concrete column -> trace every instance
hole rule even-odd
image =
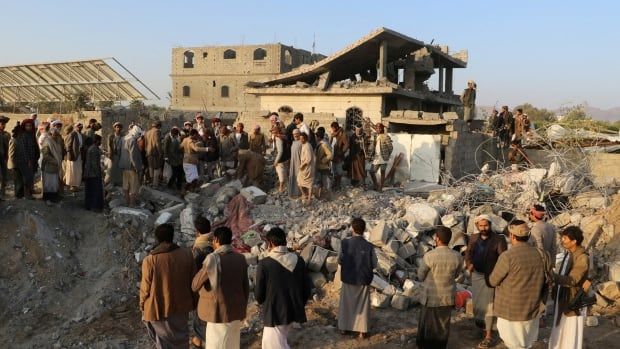
[[[377,73],[377,79],[386,78],[387,58],[388,60],[387,53],[388,46],[386,41],[382,41],[380,44],[379,51],[379,59]]]
[[[444,68],[440,66],[439,69],[439,86],[438,88],[439,92],[443,92],[444,90]]]
[[[445,91],[449,93],[453,93],[453,68],[446,68],[445,85]]]

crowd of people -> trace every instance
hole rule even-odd
[[[57,202],[62,199],[65,190],[78,191],[80,186],[84,183],[85,209],[99,211],[104,209],[104,174],[102,166],[101,136],[96,133],[102,126],[94,119],[89,120],[86,131],[82,133],[84,127],[80,121],[72,125],[64,125],[60,119],[49,119],[40,123],[35,113],[28,118],[19,121],[10,134],[6,129],[9,118],[0,115],[0,199],[5,198],[10,169],[13,173],[14,193],[16,198],[34,199],[35,183],[40,180],[42,189],[42,198],[48,202]]]
[[[474,321],[480,329],[481,341],[477,348],[490,348],[497,344],[496,331],[507,348],[530,348],[538,338],[539,327],[545,326],[545,318],[552,316],[552,331],[548,343],[550,349],[582,348],[586,309],[578,298],[588,281],[589,258],[582,245],[584,233],[576,226],[565,227],[558,235],[554,226],[546,222],[544,206],[534,205],[529,211],[530,225],[522,220],[512,220],[502,234],[494,231],[490,217],[483,214],[475,218],[476,233],[471,237],[464,255],[448,247],[453,234],[450,228],[438,225],[432,232],[435,247],[424,255],[416,274],[422,286],[416,343],[419,348],[446,348],[450,333],[450,320],[457,301],[457,280],[469,275],[472,285]],[[247,259],[232,248],[232,232],[227,226],[219,226],[212,231],[209,220],[201,216],[195,219],[196,240],[191,250],[174,244],[174,227],[168,224],[158,226],[154,231],[159,244],[143,262],[140,292],[140,308],[149,334],[158,348],[187,348],[190,344],[199,348],[239,348],[241,323],[246,317],[250,291]],[[303,258],[287,248],[286,232],[275,226],[265,236],[268,248],[267,256],[259,260],[254,279],[254,298],[259,305],[263,325],[262,348],[289,348],[288,333],[293,324],[306,322],[305,306],[311,296],[312,286]],[[371,285],[377,265],[376,247],[365,239],[366,223],[362,218],[352,218],[350,222],[350,237],[343,240],[338,259],[341,285],[336,328],[344,335],[355,334],[363,339],[367,337],[371,329]],[[556,269],[553,261],[558,248],[558,240],[565,254]],[[188,324],[192,313],[191,330]]]
[[[508,155],[508,159],[512,164],[516,164],[524,162],[530,162],[523,148],[523,144],[528,140],[531,135],[531,131],[533,126],[529,118],[527,113],[524,113],[522,108],[517,108],[514,114],[510,112],[508,106],[502,106],[501,111],[493,110],[489,125],[493,132],[493,136],[499,140],[498,145],[501,148],[510,148]]]

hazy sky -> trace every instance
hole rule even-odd
[[[620,1],[591,1],[520,0],[508,4],[503,1],[346,1],[342,0],[286,1],[138,1],[0,0],[0,24],[3,34],[0,43],[0,65],[57,61],[114,56],[164,99],[170,89],[171,49],[176,46],[279,42],[310,50],[314,34],[316,38],[316,51],[328,55],[355,41],[377,27],[386,27],[424,41],[448,45],[451,51],[469,49],[469,68],[455,70],[454,89],[460,92],[469,78],[478,82],[478,105],[531,103],[537,106],[551,108],[588,101],[590,105],[605,108],[620,106],[618,83],[620,76],[619,14]]]

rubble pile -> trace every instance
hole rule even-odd
[[[274,191],[268,193],[256,187],[245,187],[237,180],[218,179],[202,185],[199,193],[189,193],[182,199],[164,192],[145,187],[141,191],[142,207],[135,209],[119,206],[112,209],[112,219],[118,226],[130,226],[142,232],[143,245],[134,255],[138,264],[156,244],[150,230],[158,224],[171,223],[175,225],[178,243],[190,247],[195,235],[193,220],[198,214],[207,217],[214,227],[225,224],[233,229],[235,249],[245,255],[250,267],[249,274],[253,278],[257,263],[268,254],[264,236],[274,225],[285,229],[289,248],[298,252],[307,264],[311,279],[319,294],[327,283],[339,284],[338,255],[342,240],[351,236],[350,221],[352,217],[363,217],[368,224],[365,238],[375,245],[378,262],[373,281],[372,306],[379,308],[388,307],[405,310],[419,303],[421,286],[416,274],[424,254],[434,248],[432,229],[439,224],[452,228],[453,234],[450,247],[462,252],[466,249],[468,236],[476,232],[472,219],[479,214],[489,215],[495,232],[504,233],[509,222],[514,219],[528,220],[526,211],[533,203],[545,203],[551,222],[559,229],[572,225],[579,225],[585,233],[584,247],[589,250],[593,262],[590,275],[596,280],[597,304],[592,311],[598,314],[616,313],[620,308],[618,285],[620,280],[620,195],[616,187],[594,187],[586,172],[568,170],[556,161],[548,169],[534,168],[523,171],[502,170],[468,177],[440,190],[431,191],[426,199],[405,195],[401,188],[388,188],[382,193],[355,188],[336,193],[331,200],[317,201],[307,207]],[[460,280],[459,289],[468,290],[468,278],[466,274]]]

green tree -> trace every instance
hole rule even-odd
[[[563,121],[568,122],[576,121],[589,120],[591,119],[586,113],[582,105],[578,105],[573,107],[566,113],[564,119],[563,117]]]
[[[140,111],[145,109],[145,104],[140,100],[132,100],[129,105],[129,109],[133,110],[137,110]]]
[[[99,101],[97,104],[97,105],[100,109],[104,109],[113,107],[114,103],[114,101]]]

